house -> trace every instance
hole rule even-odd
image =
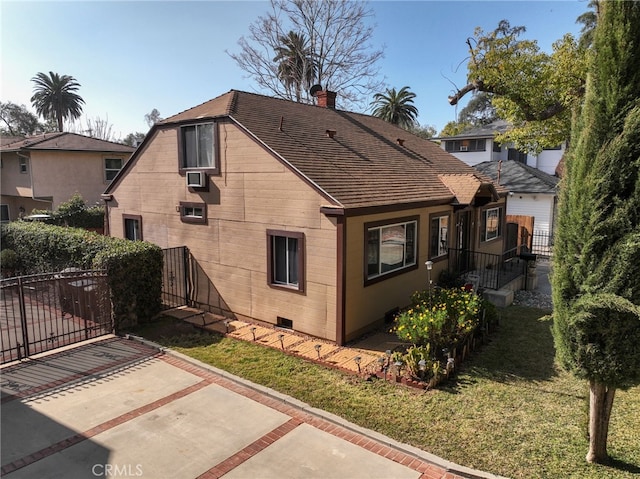
[[[503,230],[507,191],[434,144],[379,119],[335,109],[335,92],[321,91],[316,94],[317,105],[309,105],[233,90],[155,124],[129,161],[104,192],[108,234],[117,237],[148,240],[164,248],[187,246],[192,260],[190,305],[228,317],[262,321],[342,344],[383,323],[395,309],[409,304],[412,292],[428,287],[428,275],[434,279],[449,267],[450,248],[467,248],[500,256],[503,250]],[[433,270],[427,271],[426,262],[433,261]]]
[[[75,193],[79,193],[88,205],[101,203],[101,194],[132,154],[134,148],[128,146],[68,132],[55,132],[20,138],[15,137],[4,139],[0,148],[1,166],[1,195],[2,221],[11,221],[28,214],[34,209],[55,209],[61,203],[69,200]]]
[[[557,166],[564,154],[566,145],[562,144],[554,148],[544,149],[538,156],[518,151],[509,144],[501,145],[494,140],[496,135],[506,132],[510,124],[503,120],[499,120],[485,126],[471,129],[454,136],[433,138],[440,141],[441,148],[450,153],[471,166],[487,161],[516,161],[551,175],[555,175]]]
[[[549,238],[553,232],[555,215],[556,211],[558,178],[519,162],[509,161],[486,161],[473,166],[481,173],[488,176],[505,188],[510,191],[506,214],[510,216],[530,216],[534,217],[533,229],[528,233],[543,237]]]

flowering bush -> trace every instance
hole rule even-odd
[[[475,293],[461,289],[438,289],[433,291],[424,291],[414,293],[411,298],[412,306],[397,315],[392,330],[401,340],[410,342],[415,345],[420,346],[429,345],[432,352],[444,347],[452,347],[462,341],[475,330],[479,323],[479,315],[481,300]]]

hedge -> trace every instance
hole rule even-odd
[[[161,302],[163,259],[162,251],[158,246],[142,241],[132,241],[104,236],[82,229],[19,221],[2,225],[2,248],[13,249],[17,254],[16,274],[31,274],[58,271],[71,267],[86,269],[106,269],[111,290],[114,318],[117,330],[149,321],[161,311]]]

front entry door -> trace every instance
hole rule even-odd
[[[456,249],[458,254],[457,269],[460,272],[466,272],[472,267],[471,262],[472,255],[471,248],[472,243],[471,238],[472,227],[471,229],[472,218],[471,211],[461,211],[456,213]]]

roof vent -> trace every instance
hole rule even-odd
[[[334,138],[335,134],[336,134],[336,130],[327,129],[326,131],[326,135],[330,138]]]
[[[405,140],[401,138],[397,138],[396,141],[398,145],[403,146],[404,146],[404,144]]]
[[[319,84],[315,84],[310,88],[309,92],[312,97],[315,97],[318,92],[321,91],[322,91],[322,86]]]

